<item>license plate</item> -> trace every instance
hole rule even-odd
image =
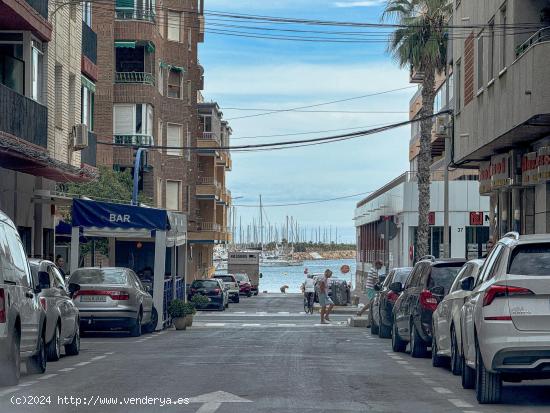
[[[106,302],[107,297],[105,296],[81,296],[80,299],[81,302]]]

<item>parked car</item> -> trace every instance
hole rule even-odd
[[[80,312],[80,331],[124,329],[128,330],[131,336],[138,337],[142,334],[142,330],[149,333],[154,330],[158,321],[158,312],[153,306],[153,298],[147,291],[137,276],[130,268],[106,268],[80,268],[73,272],[70,278],[69,290],[73,297],[74,301]]]
[[[214,306],[220,311],[224,311],[228,306],[228,293],[223,284],[222,279],[212,278],[208,279],[194,280],[190,287],[189,300],[192,300],[193,296],[198,295],[206,296],[209,300],[208,307]]]
[[[465,301],[471,295],[471,291],[462,289],[462,281],[467,278],[472,278],[474,283],[476,282],[484,261],[483,259],[477,259],[467,262],[461,269],[450,288],[449,293],[439,304],[433,316],[432,364],[436,367],[440,367],[450,362],[452,374],[459,375],[461,372],[462,364],[461,357],[461,330],[460,325],[461,311]]]
[[[251,297],[252,293],[252,286],[249,278],[248,275],[244,274],[235,274],[235,277],[239,286],[240,295],[244,295],[248,297]]]
[[[411,357],[423,357],[426,353],[427,347],[432,343],[432,315],[440,301],[444,298],[461,268],[465,263],[465,259],[437,259],[431,255],[423,258],[415,265],[404,287],[400,282],[392,283],[389,288],[397,294],[402,293],[395,303],[393,312],[394,318],[392,341],[392,347],[395,352],[404,351],[408,341],[411,345]]]
[[[46,331],[46,325],[45,300],[39,298],[40,286],[35,283],[18,233],[14,223],[0,210],[0,385],[17,385],[20,377],[20,364],[22,359],[26,359],[27,371],[31,373],[45,373],[47,360],[45,335]]]
[[[475,386],[477,399],[481,403],[496,403],[500,401],[503,381],[518,382],[522,380],[545,379],[550,378],[550,257],[550,238],[548,234],[520,236],[516,233],[509,233],[496,244],[486,260],[484,266],[475,284],[473,277],[468,277],[462,281],[463,289],[472,291],[462,310],[461,319],[463,354],[463,386],[468,389]]]
[[[240,291],[239,286],[236,279],[234,275],[230,274],[216,274],[213,278],[221,279],[224,285],[228,290],[229,299],[235,303],[239,303],[240,299]]]
[[[53,262],[39,259],[30,259],[29,262],[32,275],[36,284],[40,285],[41,291],[38,298],[45,301],[46,317],[47,321],[46,326],[46,352],[48,361],[56,361],[60,359],[61,355],[61,346],[64,346],[66,355],[78,355],[80,350],[79,310],[72,300],[66,288],[65,282],[63,277]]]
[[[371,333],[378,334],[380,338],[390,338],[393,324],[393,307],[399,295],[388,288],[393,282],[399,282],[404,285],[412,270],[411,266],[402,268],[395,268],[390,271],[387,277],[375,286],[376,294],[374,298],[371,302],[370,315],[371,313]]]

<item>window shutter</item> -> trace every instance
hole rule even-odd
[[[171,11],[168,11],[168,39],[170,40],[180,42],[180,13]]]
[[[183,146],[182,143],[182,133],[181,126],[179,125],[167,124],[167,147],[179,147]],[[167,154],[170,155],[181,156],[182,150],[180,149],[167,149]]]
[[[166,181],[166,208],[169,210],[180,211],[180,181]]]
[[[135,123],[134,119],[135,115],[135,109],[134,105],[120,105],[118,104],[113,106],[114,114],[114,135],[135,135]]]

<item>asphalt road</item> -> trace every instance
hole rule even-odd
[[[95,335],[82,340],[82,353],[76,357],[64,357],[58,362],[49,364],[45,375],[24,375],[18,387],[0,388],[0,412],[196,412],[200,413],[315,412],[524,412],[545,412],[550,410],[550,382],[538,382],[505,386],[504,404],[496,406],[478,406],[473,391],[461,389],[460,380],[444,369],[433,369],[429,359],[413,359],[407,354],[393,355],[389,341],[371,337],[367,329],[346,327],[346,316],[334,316],[331,326],[318,325],[318,315],[304,315],[300,296],[269,295],[242,299],[240,304],[232,304],[226,312],[202,312],[196,316],[194,326],[186,331],[169,330],[136,338],[118,334]],[[168,399],[182,404],[167,405]]]

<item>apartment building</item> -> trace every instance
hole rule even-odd
[[[93,162],[80,152],[87,147],[88,136],[86,127],[82,127],[81,98],[81,72],[94,71],[93,61],[83,70],[83,63],[88,57],[82,54],[83,31],[82,6],[76,3],[61,6],[50,0],[0,0],[0,177],[0,208],[14,220],[21,235],[27,255],[49,257],[54,256],[54,232],[56,217],[56,201],[50,196],[56,184],[71,181],[89,180],[96,176]],[[93,54],[95,45],[90,40],[87,54]]]
[[[191,224],[189,239],[192,251],[192,266],[194,273],[200,277],[210,275],[214,272],[213,261],[213,252],[214,246],[231,242],[232,238],[229,228],[228,217],[231,204],[231,194],[226,185],[226,172],[232,169],[232,161],[229,151],[216,149],[230,146],[230,139],[232,131],[228,123],[223,120],[223,115],[217,103],[199,103],[198,108],[200,131],[197,141],[198,173],[196,179],[196,191],[195,195],[197,202],[196,221]]]
[[[480,172],[480,192],[491,197],[491,231],[494,239],[512,230],[524,233],[548,233],[550,229],[550,189],[549,185],[550,123],[550,5],[547,0],[490,0],[482,2],[471,0],[455,0],[453,24],[478,28],[465,30],[454,42],[452,54],[455,77],[456,114],[455,118],[454,161],[461,165],[478,167]]]

